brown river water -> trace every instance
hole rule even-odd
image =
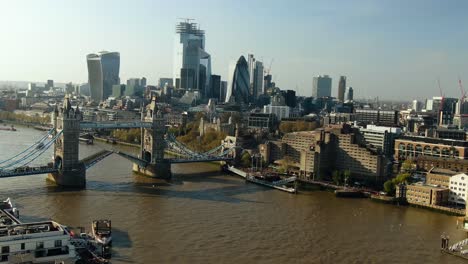
[[[444,232],[450,236],[452,242],[463,238],[465,234],[456,228],[456,217],[412,207],[387,205],[364,199],[349,199],[335,198],[333,193],[320,191],[301,191],[297,196],[249,183],[235,176],[223,174],[215,164],[194,164],[172,165],[174,176],[170,183],[134,175],[131,170],[131,163],[120,156],[111,155],[87,171],[87,188],[82,190],[63,190],[47,183],[44,175],[39,175],[0,179],[0,199],[11,197],[19,208],[23,221],[52,219],[70,227],[84,226],[89,232],[92,219],[112,219],[114,241],[112,263],[468,263],[461,259],[440,253],[440,235]],[[46,133],[19,126],[17,132],[0,131],[0,160],[4,160],[30,145]],[[80,155],[84,157],[111,146],[98,143],[94,145],[80,145]],[[52,151],[48,150],[36,163],[45,164],[51,160]]]

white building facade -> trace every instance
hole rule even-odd
[[[460,205],[466,205],[467,198],[468,182],[468,175],[464,173],[463,173],[452,176],[450,179],[449,190],[450,188],[449,197],[449,203]]]

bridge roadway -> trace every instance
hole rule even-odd
[[[57,169],[52,167],[46,166],[40,166],[38,167],[22,167],[16,168],[12,170],[6,170],[0,171],[0,178],[14,177],[19,176],[27,176],[31,175],[44,174],[56,172],[58,171]]]
[[[150,128],[153,126],[153,122],[132,121],[111,121],[107,122],[80,122],[80,128],[83,129],[110,129],[129,128]]]

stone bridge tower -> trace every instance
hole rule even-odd
[[[146,167],[142,167],[137,164],[133,163],[133,171],[147,176],[168,179],[171,177],[171,169],[170,164],[164,159],[164,155],[166,144],[164,139],[166,132],[165,119],[162,113],[158,108],[154,96],[147,109],[145,115],[142,110],[142,122],[152,123],[151,128],[142,128],[141,151],[140,158],[150,163]]]
[[[54,136],[61,132],[54,145],[54,166],[58,169],[58,173],[50,173],[48,179],[60,186],[73,187],[85,187],[86,181],[86,169],[83,163],[79,159],[79,144],[80,122],[82,118],[82,114],[77,106],[76,110],[72,108],[68,97],[65,97],[62,108],[60,110],[56,107],[52,116],[52,123],[55,129]]]

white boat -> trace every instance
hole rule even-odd
[[[53,221],[43,221],[45,222],[21,223],[16,223],[9,225],[0,226],[0,247],[2,250],[0,256],[0,263],[75,263],[78,259],[74,245],[71,244],[71,238],[70,233],[59,224]]]
[[[112,240],[111,221],[109,220],[96,220],[92,222],[92,234],[97,242],[105,246],[111,246],[112,244]]]
[[[9,213],[12,214],[15,218],[19,219],[19,211],[13,204],[10,198],[7,198],[7,199],[0,203],[0,209],[4,210]]]

